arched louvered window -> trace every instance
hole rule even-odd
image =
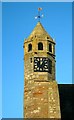
[[[49,43],[49,52],[52,52],[52,45],[53,44]]]
[[[32,44],[28,44],[28,52],[32,50]]]
[[[38,44],[38,50],[43,50],[43,44],[44,43],[40,42]]]

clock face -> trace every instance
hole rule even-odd
[[[49,63],[49,58],[45,57],[34,57],[34,72],[50,72],[50,71],[49,68],[50,70]]]

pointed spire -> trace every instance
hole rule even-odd
[[[46,31],[40,22],[37,23],[37,24],[30,35],[27,39],[28,40],[35,40],[33,39],[37,38],[46,39],[44,40],[48,39],[53,42],[55,43],[51,37]]]

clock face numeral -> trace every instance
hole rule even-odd
[[[51,70],[52,66],[51,67],[50,62],[53,62],[48,59],[50,58],[44,57],[34,57],[34,72],[50,72],[51,74]]]

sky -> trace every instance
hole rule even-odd
[[[0,1],[7,2],[32,2],[30,1],[35,2],[73,2],[73,0],[2,0]]]
[[[23,58],[24,56],[24,52],[23,47],[24,39],[28,37],[36,25],[38,21],[34,19],[38,12],[38,7],[42,7],[41,15],[42,14],[44,14],[44,18],[40,20],[45,29],[50,35],[51,37],[55,39],[56,45],[56,79],[59,85],[60,84],[72,84],[72,3],[55,3],[57,2],[51,3],[53,2],[45,3],[41,2],[41,3],[28,2],[21,3],[20,1],[19,3],[15,2],[16,3],[2,3],[2,98],[3,106],[2,117],[5,118],[11,117],[12,118],[22,118],[23,116],[23,105],[24,85],[24,62]]]
[[[0,3],[0,119],[2,115],[2,98],[1,100],[2,96],[2,3]]]

